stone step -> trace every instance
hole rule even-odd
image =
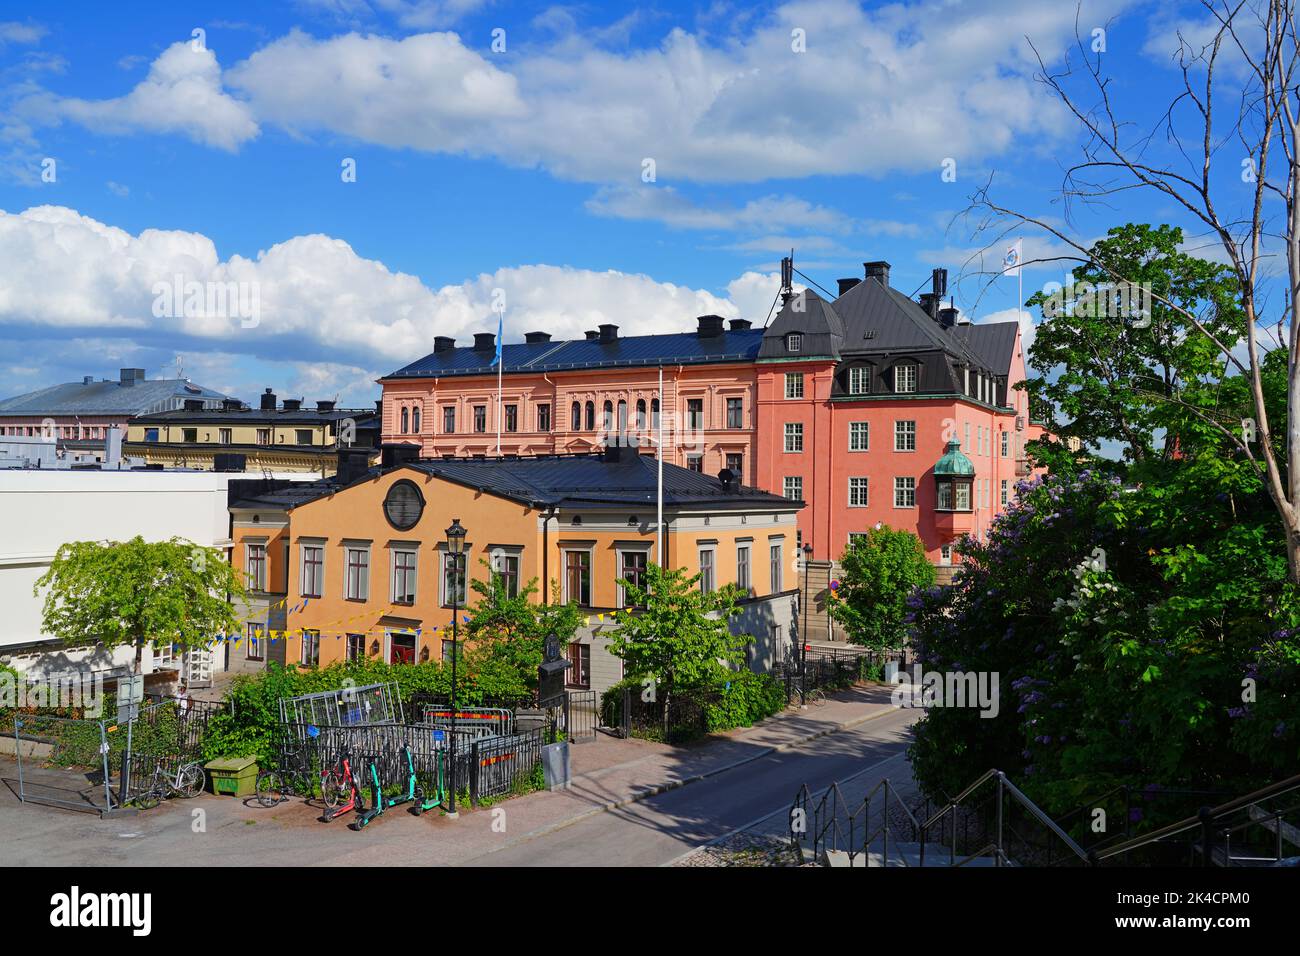
[[[920,843],[891,842],[889,846],[889,859],[886,865],[883,843],[878,841],[870,846],[866,853],[857,853],[851,860],[848,852],[841,850],[828,850],[823,852],[821,864],[828,867],[921,867]],[[946,848],[936,845],[927,845],[924,864],[926,868],[949,866],[949,854]],[[980,868],[996,866],[995,861],[990,855],[974,859],[965,864],[966,868],[976,867]],[[957,857],[958,863],[963,858]],[[1016,865],[1012,862],[1007,865]]]

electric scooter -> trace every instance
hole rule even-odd
[[[413,805],[410,810],[414,815],[418,816],[431,809],[445,805],[447,795],[443,764],[443,752],[437,751],[435,757],[435,772],[436,776],[434,789],[431,793],[427,793],[422,786],[417,783],[413,763],[410,764],[410,785],[413,791]]]
[[[353,829],[360,830],[391,807],[413,801],[415,797],[415,782],[412,757],[408,746],[403,746],[401,752],[408,766],[408,789],[390,797],[384,796],[377,766],[378,760],[371,759],[369,769],[374,800],[370,809],[359,813],[355,821],[351,825]]]
[[[360,784],[350,767],[350,755],[344,750],[337,766],[327,773],[322,782],[322,793],[327,808],[321,819],[326,823],[354,810],[360,814],[365,809]]]

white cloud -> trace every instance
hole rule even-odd
[[[178,132],[202,144],[231,151],[258,134],[259,128],[247,105],[233,98],[223,88],[221,70],[213,51],[207,48],[195,50],[187,40],[172,45],[153,62],[147,77],[125,96],[104,100],[69,98],[51,100],[41,97],[27,108],[39,109],[43,104],[53,116],[67,118],[87,126],[109,132],[122,132],[139,129],[163,133]]]
[[[214,59],[202,70],[176,59],[175,46],[153,65],[160,75],[119,100],[69,101],[64,113],[86,122],[182,132],[229,149],[256,134],[258,121],[296,132],[342,135],[390,147],[493,156],[515,165],[544,167],[561,178],[610,184],[638,184],[646,157],[655,159],[658,181],[747,182],[814,175],[936,171],[948,156],[967,166],[1069,128],[1067,117],[1032,79],[1037,68],[1025,36],[1053,61],[1074,36],[1075,4],[1041,4],[1017,8],[1014,29],[1009,29],[1005,4],[984,0],[957,5],[939,0],[865,10],[848,0],[790,3],[753,22],[743,19],[723,41],[674,27],[657,46],[628,49],[619,41],[604,49],[598,31],[582,27],[500,57],[468,45],[454,33],[425,33],[398,39],[353,33],[320,40],[295,30],[230,69],[223,81],[247,97],[247,107],[224,92]],[[1080,22],[1102,22],[1133,0],[1087,0]],[[400,19],[456,13],[446,3],[430,6],[390,0]],[[807,52],[791,52],[791,31],[806,31]],[[620,203],[607,196],[599,200],[615,215]],[[181,100],[213,109],[176,108]]]
[[[674,228],[710,230],[737,230],[766,229],[774,227],[841,231],[850,227],[852,220],[841,212],[791,196],[772,195],[748,201],[743,206],[696,203],[671,186],[604,186],[586,202],[586,210],[601,216],[634,220],[657,221]]]
[[[467,343],[472,332],[496,330],[491,307],[495,288],[506,290],[506,340],[518,341],[525,330],[542,329],[560,337],[575,337],[605,321],[620,325],[626,334],[688,330],[695,315],[711,313],[732,317],[744,314],[731,299],[706,291],[612,270],[601,272],[543,264],[506,267],[433,290],[415,276],[389,270],[382,262],[361,257],[343,240],[317,234],[292,237],[248,258],[236,254],[223,261],[210,238],[194,232],[149,229],[135,235],[61,207],[40,206],[15,215],[0,211],[0,260],[10,264],[0,285],[0,325],[13,333],[120,335],[157,344],[170,340],[209,343],[218,350],[276,359],[313,358],[390,371],[431,351],[434,335],[452,335]],[[258,318],[253,326],[242,311],[154,317],[155,283],[172,283],[178,274],[184,283],[242,283],[257,292]],[[737,292],[749,292],[754,280],[743,276]]]
[[[26,23],[21,23],[13,21],[0,21],[0,47],[10,44],[36,44],[47,34],[46,28],[38,24]]]

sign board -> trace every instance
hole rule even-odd
[[[563,705],[565,693],[565,672],[570,665],[568,661],[557,661],[544,662],[538,669],[538,706],[542,708],[557,707]]]
[[[144,696],[144,679],[142,675],[133,675],[117,679],[117,723],[124,723],[134,718],[138,714],[139,706]]]

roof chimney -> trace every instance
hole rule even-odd
[[[941,327],[948,329],[953,328],[957,322],[959,311],[956,307],[948,306],[939,310],[939,315],[938,320]]]
[[[223,411],[237,411],[241,409],[243,404],[239,399],[231,398],[226,398],[222,400],[221,407]]]
[[[335,408],[335,401],[331,400],[318,400],[316,404],[318,412],[332,412]]]
[[[724,318],[719,315],[703,315],[698,317],[698,336],[701,338],[720,336],[724,330]]]
[[[618,326],[613,324],[606,323],[599,326],[600,341],[606,343],[616,341],[618,337]]]
[[[525,332],[525,342],[529,344],[545,343],[551,341],[551,333],[540,331]]]
[[[842,278],[838,279],[838,295],[842,296],[848,291],[860,283],[860,279],[853,277],[848,278]]]
[[[435,354],[450,350],[455,348],[455,339],[447,336],[436,336],[434,339],[434,352]]]
[[[188,412],[202,411],[204,404],[202,400],[196,399],[186,399],[184,402],[184,410]]]
[[[282,403],[282,407],[284,411],[296,412],[301,409],[301,399],[285,399]]]
[[[751,321],[743,318],[737,318],[729,320],[729,326],[731,331],[738,331],[749,330],[752,326]]]
[[[395,443],[393,444],[384,444],[381,449],[381,467],[385,470],[396,467],[407,462],[414,462],[419,460],[421,446],[409,443]]]
[[[272,389],[268,386],[260,399],[260,410],[276,410],[277,398]]]
[[[93,376],[86,375],[88,376],[83,376],[83,385],[88,385],[92,384],[94,380]]]
[[[933,292],[926,292],[919,295],[919,302],[921,306],[931,318],[937,320],[938,316],[938,299]]]
[[[474,333],[474,345],[473,347],[475,351],[495,351],[495,333],[488,332]]]
[[[889,287],[890,264],[886,261],[879,261],[864,262],[865,278],[875,278],[883,285]]]
[[[600,334],[598,330],[587,330],[585,333],[585,340],[590,341],[595,341],[599,339]]]
[[[138,381],[145,381],[145,370],[137,368],[121,368],[119,381],[122,386],[131,387]]]
[[[339,449],[336,477],[340,484],[347,485],[366,474],[369,470],[369,461],[371,453],[369,450],[345,449]]]

